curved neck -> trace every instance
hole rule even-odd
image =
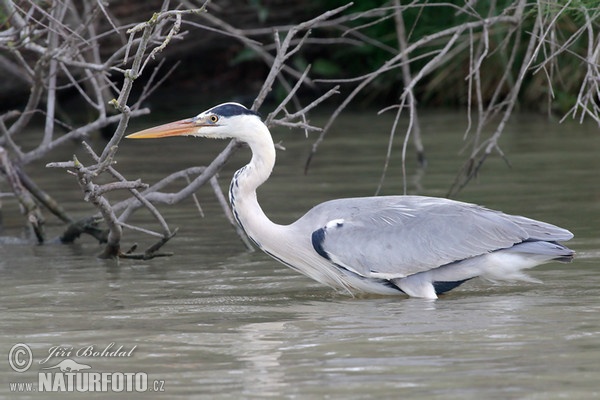
[[[265,125],[261,123],[255,126],[252,132],[247,132],[243,139],[249,146],[252,152],[252,157],[250,162],[235,173],[230,186],[229,197],[233,213],[237,221],[250,237],[261,247],[268,240],[275,230],[276,225],[265,215],[257,201],[256,189],[267,180],[271,173],[275,163],[275,149],[270,133]]]

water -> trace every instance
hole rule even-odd
[[[548,124],[544,119],[529,115],[514,119],[500,143],[510,159],[512,169],[497,157],[490,159],[477,180],[456,198],[540,219],[572,229],[576,236],[569,244],[579,255],[573,264],[551,264],[537,268],[530,273],[545,284],[469,282],[436,301],[390,297],[352,298],[336,293],[285,268],[259,252],[247,253],[227,224],[208,188],[198,193],[206,218],[201,218],[191,200],[172,208],[160,207],[172,225],[181,228],[177,236],[166,248],[176,256],[146,261],[124,261],[119,265],[93,258],[101,249],[87,237],[70,246],[11,244],[0,245],[0,319],[3,333],[0,337],[0,398],[64,398],[64,393],[11,393],[10,382],[38,383],[38,373],[60,374],[57,369],[41,370],[68,358],[91,367],[92,372],[147,373],[148,393],[127,393],[140,398],[390,398],[433,399],[600,399],[598,376],[600,365],[599,239],[600,189],[598,182],[600,139],[596,126],[569,123],[562,125]],[[367,113],[347,117],[323,144],[308,176],[301,174],[310,143],[299,132],[277,131],[274,140],[283,140],[288,151],[280,153],[275,173],[259,194],[267,214],[279,222],[290,222],[316,203],[333,197],[372,195],[379,181],[390,121]],[[436,113],[422,117],[429,167],[417,182],[417,171],[409,160],[409,191],[427,195],[445,195],[460,165],[464,118],[448,113]],[[122,144],[119,156],[119,170],[133,178],[140,175],[149,182],[181,167],[207,163],[224,144],[211,141],[176,139]],[[38,179],[77,216],[84,216],[92,208],[80,202],[76,182],[62,171],[50,170]],[[17,342],[30,346],[34,362],[27,372],[17,373],[8,365],[7,354]],[[12,200],[3,199],[5,236],[20,236],[20,216]],[[402,192],[399,151],[392,161],[384,193]],[[222,173],[222,187],[249,155],[242,150]],[[77,354],[123,347],[121,357],[84,357]],[[150,245],[149,238],[126,231],[125,244]],[[49,217],[48,232],[58,235],[62,226]],[[151,225],[151,218],[140,212],[132,222]],[[65,148],[61,160],[80,150]],[[61,351],[40,365],[51,353],[59,345]]]

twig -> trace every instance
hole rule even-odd
[[[23,187],[15,168],[9,159],[6,150],[0,146],[0,166],[4,175],[5,175],[12,191],[19,201],[23,208],[23,214],[25,214],[29,225],[34,231],[38,243],[44,243],[45,239],[44,226],[45,220],[39,208],[30,193]]]
[[[254,252],[254,248],[248,237],[244,231],[237,223],[235,220],[232,212],[223,193],[215,175],[210,179],[210,183],[214,193],[225,215],[232,226],[233,227],[247,249]]]
[[[318,22],[328,19],[333,16],[340,13],[349,7],[352,3],[346,5],[324,13],[313,19],[306,21],[295,26],[290,29],[282,42],[280,42],[277,30],[274,35],[274,39],[277,44],[277,54],[267,77],[252,106],[252,110],[257,110],[264,101],[288,58],[298,50],[303,41],[298,44],[290,51],[288,51],[290,47],[292,39],[298,33],[310,28]]]

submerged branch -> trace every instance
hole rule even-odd
[[[174,255],[170,252],[159,252],[160,249],[170,240],[177,234],[177,228],[171,234],[166,236],[162,236],[159,240],[152,245],[147,248],[143,253],[134,253],[137,248],[137,244],[131,247],[131,249],[124,253],[120,253],[119,256],[122,259],[148,260],[159,257],[166,257]]]

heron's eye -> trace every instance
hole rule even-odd
[[[209,120],[213,123],[214,123],[218,122],[219,118],[218,116],[213,114],[209,116]]]

